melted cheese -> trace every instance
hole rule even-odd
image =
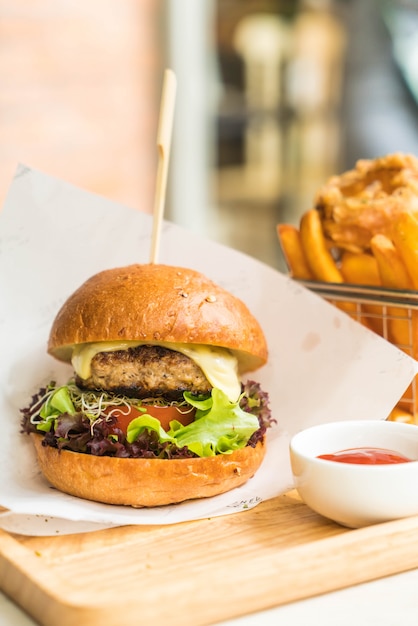
[[[124,342],[106,342],[83,344],[74,347],[72,358],[72,364],[77,375],[83,379],[88,379],[91,374],[91,362],[96,353],[119,350],[123,350],[141,345],[158,345],[184,354],[196,363],[201,369],[212,386],[222,390],[232,403],[237,401],[241,391],[241,385],[239,380],[237,358],[227,349],[207,345],[155,342],[144,342],[126,341]]]

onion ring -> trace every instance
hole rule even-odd
[[[332,176],[316,194],[314,207],[319,211],[325,236],[330,246],[355,252],[370,251],[370,239],[376,234],[383,234],[391,238],[391,229],[394,219],[399,213],[407,211],[418,216],[418,157],[395,153],[370,160],[363,159],[357,161],[355,168],[340,175]]]

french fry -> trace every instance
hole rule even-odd
[[[380,286],[381,283],[377,261],[371,254],[365,253],[354,253],[346,251],[342,253],[340,268],[345,282],[353,284],[364,285]],[[361,307],[364,312],[370,314],[365,316],[366,325],[377,333],[383,336],[384,332],[383,317],[383,311],[382,306],[370,304],[362,304]]]
[[[300,234],[301,244],[309,267],[315,279],[321,281],[335,283],[342,283],[344,279],[333,258],[331,253],[328,248],[323,232],[319,214],[314,208],[304,213],[300,221]],[[357,310],[356,304],[352,302],[335,302],[336,307],[351,315],[356,314]]]
[[[394,221],[392,234],[393,242],[399,254],[402,259],[411,278],[414,289],[418,289],[418,220],[410,213],[404,212],[399,214]]]
[[[378,286],[381,284],[378,265],[376,259],[371,254],[365,253],[354,253],[346,251],[342,255],[340,268],[345,282],[355,284]]]
[[[313,275],[309,267],[302,247],[300,234],[298,229],[296,226],[289,224],[277,224],[277,233],[283,254],[291,276],[294,278],[308,280],[313,279]]]
[[[343,283],[343,277],[336,265],[331,253],[328,248],[323,231],[319,213],[315,209],[311,209],[303,214],[300,223],[300,234],[302,246],[309,266],[313,275],[316,280],[334,283]]]
[[[398,406],[396,406],[390,413],[387,419],[389,421],[394,421],[412,424],[416,424],[413,415],[408,411]]]
[[[393,309],[392,307],[388,311],[389,315],[393,315],[400,310],[403,318],[394,319],[390,317],[388,321],[390,332],[389,339],[402,350],[417,360],[418,356],[418,312],[414,310],[411,311],[409,316],[405,309]],[[399,407],[409,410],[412,408],[416,424],[418,421],[418,377],[417,375],[409,386],[398,403]]]
[[[382,285],[389,288],[396,289],[413,289],[414,287],[411,277],[408,272],[404,262],[399,252],[391,240],[383,234],[377,234],[371,238],[371,249],[376,260],[377,265]]]
[[[405,290],[416,288],[411,271],[418,259],[415,255],[413,246],[418,244],[418,223],[411,215],[404,213],[395,222],[393,238],[394,242],[383,235],[375,235],[371,240],[371,248],[377,262],[383,286],[394,289]],[[408,312],[408,310],[400,307],[388,307],[387,319],[389,340],[416,359],[418,355],[418,316],[417,311]],[[409,409],[414,402],[413,410],[415,415],[418,409],[417,402],[415,395],[415,381],[407,389],[398,405],[399,410]],[[413,416],[411,423],[415,423]]]
[[[410,318],[407,310],[399,307],[388,307],[387,315],[388,331],[388,339],[399,348],[410,354],[411,350],[408,347],[415,342],[413,338],[417,331],[416,327],[417,325],[413,318],[414,312]]]
[[[417,414],[417,405],[415,397],[415,382],[410,384],[397,404],[397,408],[402,411],[410,413]]]
[[[413,283],[399,252],[390,239],[384,235],[378,234],[371,239],[371,249],[376,260],[383,287],[402,290],[409,289],[413,289]],[[403,348],[410,345],[412,341],[408,310],[399,307],[388,307],[388,332],[390,341],[399,347]]]

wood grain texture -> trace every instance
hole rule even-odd
[[[418,545],[416,541],[418,518],[411,518],[355,530],[344,528],[317,515],[302,503],[294,491],[259,505],[250,511],[228,516],[166,526],[132,526],[67,536],[43,537],[27,537],[0,532],[0,588],[43,626],[120,626],[132,626],[141,623],[165,623],[198,626],[217,622],[418,567]]]

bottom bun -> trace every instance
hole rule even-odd
[[[257,471],[265,455],[265,443],[260,441],[254,448],[249,446],[235,451],[228,455],[217,455],[212,457],[170,460],[124,458],[99,456],[58,449],[42,445],[42,435],[30,434],[35,447],[40,468],[45,478],[60,491],[85,499],[116,505],[125,505],[137,507],[150,507],[178,503],[186,500],[209,497],[223,493],[242,485]]]

